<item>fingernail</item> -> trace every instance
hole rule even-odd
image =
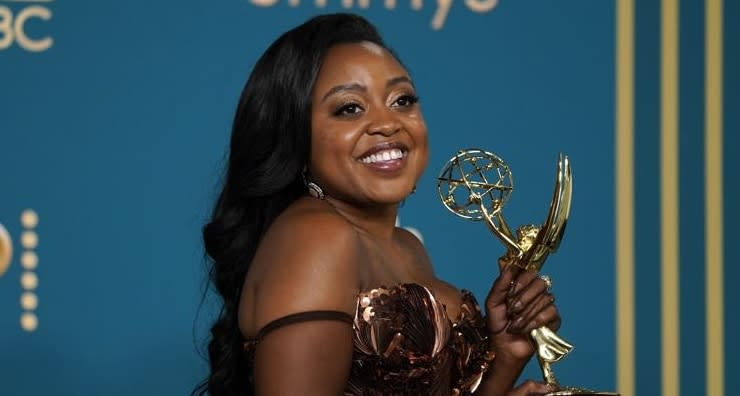
[[[521,301],[517,300],[517,301],[510,305],[508,310],[510,315],[512,315],[519,312],[522,306],[522,305]]]
[[[521,326],[523,322],[523,317],[517,317],[519,318],[515,319],[510,327],[510,329],[517,331],[521,330]]]
[[[516,281],[511,281],[509,287],[509,289],[507,295],[509,296],[513,296],[516,292],[516,291],[518,284]]]
[[[506,266],[505,265],[504,271],[510,272],[512,271],[512,267],[508,261],[504,259],[503,261]]]

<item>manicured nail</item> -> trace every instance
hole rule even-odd
[[[518,286],[518,283],[515,281],[511,281],[507,295],[511,297],[512,296],[516,293],[516,290]]]
[[[515,319],[510,327],[510,329],[514,330],[515,331],[519,331],[521,330],[521,326],[523,323],[523,317],[517,317],[519,318]]]
[[[512,316],[517,313],[521,310],[522,305],[521,301],[518,300],[512,304],[509,305],[509,307],[508,312],[510,316]]]

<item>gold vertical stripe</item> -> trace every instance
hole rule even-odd
[[[616,7],[616,121],[615,151],[616,205],[616,271],[617,281],[616,285],[617,385],[622,396],[634,396],[634,367],[635,361],[634,350],[634,179],[634,31],[634,0],[616,0]]]
[[[661,146],[660,191],[661,213],[661,328],[662,396],[680,396],[679,372],[680,368],[680,358],[679,283],[679,253],[678,243],[680,231],[678,207],[679,203],[678,178],[678,150],[679,146],[678,115],[678,93],[679,9],[678,0],[663,0],[661,10],[661,125],[660,138]]]
[[[724,332],[723,265],[723,157],[722,149],[723,131],[723,91],[722,87],[723,71],[723,36],[723,0],[705,0],[705,52],[705,171],[706,192],[705,201],[705,250],[706,280],[706,335],[707,339],[706,366],[706,396],[724,396]]]

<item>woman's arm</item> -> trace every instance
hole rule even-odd
[[[344,222],[330,214],[312,212],[292,216],[289,220],[277,222],[261,243],[253,264],[255,279],[250,278],[253,301],[243,301],[242,328],[260,329],[273,320],[295,313],[311,311],[339,311],[354,316],[358,289],[356,232]],[[345,389],[351,368],[353,347],[352,326],[346,322],[329,320],[319,320],[296,323],[280,327],[266,334],[255,348],[254,380],[256,395],[341,395]],[[251,319],[251,326],[246,326]]]

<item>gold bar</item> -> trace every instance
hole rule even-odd
[[[680,341],[679,260],[679,237],[680,233],[679,214],[679,184],[678,180],[679,166],[678,158],[679,142],[678,110],[679,74],[679,9],[678,0],[662,0],[661,15],[661,145],[660,191],[661,211],[661,332],[662,396],[680,396]]]
[[[635,363],[634,322],[634,104],[634,0],[616,0],[616,7],[616,127],[615,145],[616,213],[616,249],[615,253],[616,269],[616,281],[617,387],[622,396],[634,396],[635,382],[634,367]]]
[[[724,396],[724,322],[723,277],[723,154],[722,150],[723,130],[723,34],[723,0],[706,0],[705,9],[705,121],[705,181],[706,185],[705,208],[706,317],[706,396]]]

